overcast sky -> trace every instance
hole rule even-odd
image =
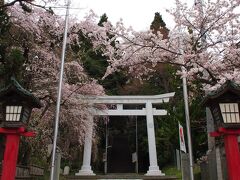
[[[105,12],[110,20],[113,24],[121,18],[123,19],[124,24],[128,26],[132,26],[136,30],[144,30],[149,29],[151,23],[154,17],[154,12],[160,12],[168,28],[174,27],[174,23],[172,18],[165,10],[174,7],[175,0],[71,0],[71,6],[72,8],[70,12],[72,15],[76,16],[81,19],[91,9],[100,16]],[[194,0],[183,0],[191,6],[194,4]]]

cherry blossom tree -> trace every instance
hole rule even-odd
[[[63,19],[51,12],[47,11],[41,7],[37,7],[28,3],[29,8],[31,8],[31,12],[25,10],[17,3],[7,7],[6,11],[8,20],[5,24],[8,27],[4,35],[5,40],[1,47],[4,51],[1,55],[0,67],[5,70],[4,74],[6,82],[9,76],[13,75],[17,76],[19,81],[39,98],[42,102],[44,106],[39,110],[34,110],[29,126],[37,132],[37,137],[31,140],[31,149],[36,153],[43,153],[46,158],[47,145],[52,143],[54,119],[57,94],[58,75],[60,70],[60,55],[62,44],[63,28]],[[89,110],[90,105],[80,97],[84,95],[103,95],[105,90],[101,87],[96,80],[89,78],[85,72],[77,55],[72,49],[73,42],[72,38],[76,36],[74,31],[69,38],[66,58],[62,100],[61,104],[60,125],[59,124],[60,132],[59,141],[58,145],[66,159],[69,158],[83,143],[88,117],[91,113]],[[73,28],[71,24],[69,32],[71,32]],[[20,72],[10,70],[13,68]],[[8,65],[11,60],[11,66]]]
[[[149,73],[158,63],[166,63],[185,67],[187,71],[183,73],[179,71],[182,76],[187,76],[189,81],[199,80],[205,85],[204,88],[210,90],[215,89],[227,79],[233,80],[239,83],[239,12],[239,0],[209,0],[201,6],[198,4],[189,8],[186,4],[182,3],[178,0],[176,0],[176,8],[170,9],[168,12],[174,16],[176,25],[174,29],[169,32],[168,38],[164,38],[160,32],[156,34],[151,31],[136,32],[131,27],[126,28],[121,20],[114,26],[109,23],[105,23],[103,28],[90,24],[94,17],[93,13],[91,19],[87,19],[88,23],[84,24],[85,33],[92,39],[96,48],[100,48],[104,51],[104,55],[109,57],[109,66],[106,75],[121,69],[128,69],[129,73],[132,73],[139,77]],[[113,35],[110,39],[106,33],[110,33]],[[110,46],[114,41],[115,47]],[[87,29],[91,28],[91,34]]]
[[[162,35],[161,32],[145,31],[136,32],[130,27],[126,28],[121,20],[114,25],[110,22],[105,22],[100,27],[97,22],[98,16],[91,11],[82,21],[71,20],[70,25],[67,52],[66,70],[64,79],[63,96],[60,128],[63,134],[60,139],[63,149],[68,153],[68,148],[73,144],[81,144],[88,112],[86,103],[79,100],[79,96],[86,94],[97,95],[105,93],[103,89],[96,81],[89,78],[83,69],[76,48],[84,45],[81,41],[80,34],[90,38],[94,49],[103,52],[103,56],[107,57],[109,65],[105,75],[106,76],[116,71],[125,70],[137,77],[141,78],[153,71],[155,66],[160,63],[184,67],[186,71],[179,71],[180,76],[186,76],[191,83],[197,80],[204,84],[204,88],[208,90],[212,90],[216,88],[227,79],[230,79],[240,83],[239,62],[239,38],[240,34],[239,21],[239,0],[209,0],[201,6],[198,4],[189,8],[187,5],[176,0],[176,8],[170,9],[168,12],[174,16],[176,25],[174,29],[170,30],[167,38]],[[42,99],[44,106],[40,111],[33,112],[35,119],[32,123],[39,133],[40,142],[51,143],[52,123],[55,108],[56,94],[56,85],[58,80],[59,60],[59,56],[61,48],[63,29],[63,20],[51,11],[44,10],[47,6],[42,7],[36,6],[34,1],[12,1],[1,7],[6,9],[11,27],[9,27],[8,36],[10,40],[6,51],[11,52],[12,49],[17,48],[21,51],[25,59],[24,66],[25,73],[23,77],[27,82],[29,88],[38,96]],[[66,137],[76,137],[67,142]],[[0,56],[2,66],[5,59]]]

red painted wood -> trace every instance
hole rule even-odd
[[[217,131],[213,132],[210,132],[210,136],[212,137],[216,137],[221,136],[221,135],[222,134]]]
[[[240,133],[240,129],[230,129],[222,128],[222,127],[218,129],[218,132],[225,134],[239,135]]]
[[[224,135],[238,135],[236,136],[240,135],[240,129],[228,129],[220,127],[217,131],[211,132],[210,133],[211,138],[212,137],[216,137]]]
[[[219,131],[212,132],[211,131],[210,136],[215,137],[222,136],[224,137],[224,141],[226,157],[227,162],[228,174],[228,180],[240,180],[240,155],[238,141],[238,135],[240,135],[240,129],[230,129],[222,128],[222,127],[217,130]]]
[[[237,135],[227,134],[224,135],[224,140],[226,156],[228,172],[228,180],[240,180],[240,157],[239,148],[238,144]]]
[[[18,152],[20,137],[18,134],[7,134],[6,137],[6,146],[4,154],[4,158],[2,170],[2,175],[1,180],[15,180],[16,172],[16,168],[18,156]]]
[[[12,134],[23,133],[25,132],[25,128],[23,127],[19,127],[21,128],[14,129],[4,128],[0,128],[0,133],[8,134]]]
[[[19,134],[22,136],[28,137],[32,137],[36,136],[36,133],[31,131],[27,132],[26,132]]]
[[[16,168],[18,156],[19,144],[20,140],[20,136],[31,137],[35,136],[35,133],[33,132],[26,132],[24,127],[20,127],[20,128],[13,129],[5,128],[0,128],[0,133],[6,134],[6,145],[4,155],[4,159],[2,169],[2,175],[1,180],[15,180],[16,172]]]

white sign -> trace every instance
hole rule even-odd
[[[53,144],[48,144],[47,149],[47,155],[50,156],[52,152],[53,148]]]
[[[179,122],[179,136],[180,150],[186,153],[186,149],[184,137],[184,133],[183,128]]]
[[[106,162],[107,160],[106,153],[103,153],[103,162]]]
[[[132,154],[132,160],[133,164],[135,162],[137,162],[137,153],[135,152],[133,153]]]

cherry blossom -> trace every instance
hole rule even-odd
[[[62,132],[60,139],[62,149],[68,154],[69,147],[73,146],[73,144],[79,145],[83,142],[84,133],[89,113],[88,109],[89,105],[84,101],[82,101],[78,98],[84,95],[104,95],[104,89],[98,84],[96,80],[89,78],[81,65],[81,60],[78,55],[71,47],[72,45],[81,47],[83,45],[80,38],[80,34],[90,39],[95,50],[101,50],[104,56],[108,58],[109,67],[106,72],[105,76],[117,71],[124,69],[136,77],[140,78],[149,74],[149,72],[154,71],[155,66],[160,63],[179,66],[179,75],[187,77],[189,84],[197,80],[203,84],[205,90],[214,90],[228,79],[235,81],[240,84],[239,47],[240,37],[239,0],[209,0],[201,6],[198,4],[190,8],[179,0],[176,0],[176,7],[167,11],[175,18],[176,27],[169,32],[167,38],[159,32],[147,31],[136,31],[131,27],[126,27],[121,20],[114,25],[110,22],[105,22],[102,27],[97,24],[99,17],[92,11],[82,20],[71,19],[68,34],[69,35],[65,68],[60,128]],[[20,5],[16,4],[7,7],[7,11],[10,17],[10,21],[13,25],[12,36],[16,46],[24,51],[28,50],[28,63],[25,68],[30,78],[30,84],[31,90],[44,102],[44,107],[40,110],[36,110],[33,114],[32,126],[40,133],[41,142],[51,143],[57,88],[64,20],[57,15],[40,7],[34,6],[31,1],[26,3],[31,7],[31,12],[25,11]],[[69,137],[74,137],[67,143],[65,139]],[[186,71],[181,71],[181,66],[185,67]]]
[[[159,63],[168,63],[179,66],[184,66],[187,71],[182,75],[187,76],[189,81],[200,80],[204,85],[205,89],[213,90],[227,79],[231,79],[237,82],[239,81],[238,75],[239,70],[238,66],[239,32],[239,0],[226,0],[208,1],[201,6],[197,4],[190,8],[185,4],[177,0],[176,3],[176,8],[170,9],[168,12],[175,17],[176,27],[169,32],[168,38],[164,38],[161,33],[153,33],[151,30],[147,31],[136,32],[131,28],[126,28],[121,20],[113,26],[110,22],[105,23],[103,27],[99,27],[94,23],[96,18],[94,14],[90,13],[86,20],[80,23],[79,25],[85,34],[92,39],[95,49],[100,48],[108,58],[109,66],[105,76],[121,69],[126,69],[131,73],[138,77],[146,75],[149,71],[154,70],[154,66]],[[111,38],[107,35],[111,33]],[[111,46],[115,42],[115,47]]]
[[[31,6],[31,12],[27,12],[17,3],[7,8],[7,12],[10,18],[11,26],[9,32],[12,43],[12,49],[17,48],[23,52],[29,52],[26,54],[25,77],[29,80],[26,83],[30,89],[42,102],[44,106],[38,110],[34,110],[30,123],[30,127],[37,132],[37,137],[31,140],[32,149],[37,152],[46,153],[48,144],[52,144],[54,117],[56,108],[57,90],[59,78],[60,64],[60,58],[62,43],[62,39],[64,27],[64,20],[60,17],[42,8]],[[86,74],[76,53],[72,51],[71,44],[78,42],[77,39],[77,29],[72,20],[69,30],[70,33],[68,43],[64,75],[61,105],[60,122],[59,128],[60,133],[58,145],[66,159],[71,157],[72,151],[81,146],[84,141],[84,136],[88,121],[88,116],[92,113],[88,110],[92,105],[85,100],[80,99],[84,95],[104,95],[104,89],[97,81],[91,78]],[[104,108],[104,106],[100,106],[97,108]]]

